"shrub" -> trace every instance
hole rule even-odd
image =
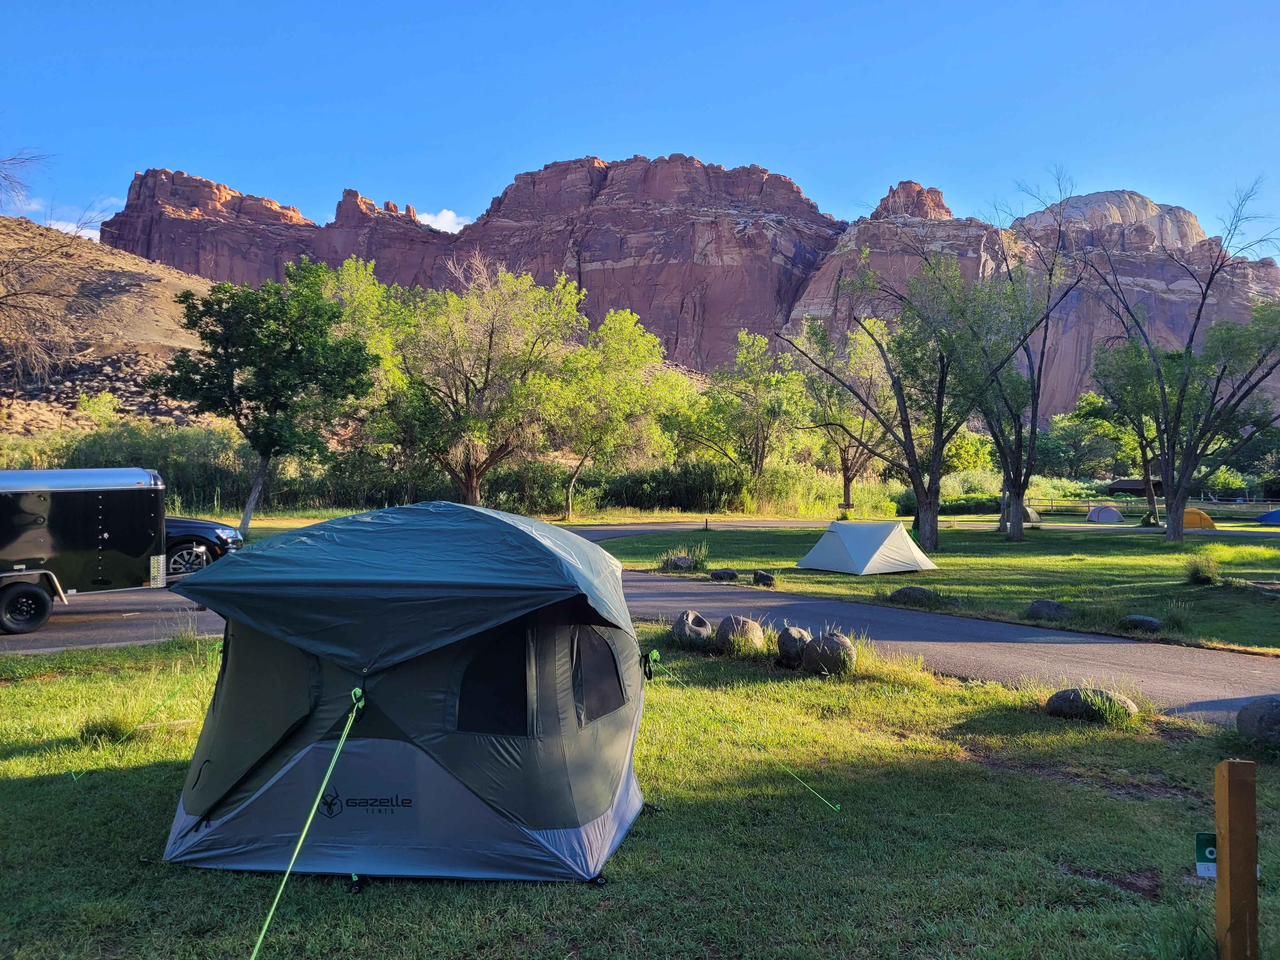
[[[1158,516],[1153,511],[1147,511],[1139,522],[1139,526],[1145,528],[1157,528],[1161,526]]]
[[[1219,563],[1216,557],[1205,554],[1197,554],[1188,559],[1185,566],[1187,583],[1195,585],[1206,585],[1216,583],[1219,579]]]

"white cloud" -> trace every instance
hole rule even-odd
[[[82,225],[75,222],[62,220],[49,220],[44,224],[49,227],[63,232],[99,242],[100,238],[100,232],[96,224]]]
[[[446,208],[434,214],[428,213],[421,213],[417,215],[419,221],[424,224],[449,233],[457,233],[466,225],[472,222],[470,218],[460,216],[453,211]]]

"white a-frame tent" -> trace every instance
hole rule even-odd
[[[834,521],[815,546],[797,564],[797,568],[814,569],[858,575],[933,570],[937,567],[918,547],[898,521],[878,522],[848,522]]]

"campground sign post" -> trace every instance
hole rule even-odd
[[[1199,875],[1215,875],[1216,936],[1219,960],[1256,960],[1259,956],[1258,920],[1258,878],[1256,800],[1256,764],[1250,761],[1224,760],[1215,768],[1215,834],[1197,834],[1197,871]],[[1206,869],[1213,868],[1213,874],[1201,871],[1202,861]]]

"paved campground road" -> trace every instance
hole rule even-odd
[[[1138,688],[1163,708],[1227,722],[1243,704],[1259,695],[1280,694],[1280,659],[1181,647],[827,599],[626,571],[623,580],[631,612],[638,619],[672,619],[682,610],[692,608],[712,620],[734,613],[820,630],[829,625],[866,634],[885,652],[922,656],[929,667],[945,674],[1009,682],[1032,678],[1050,683],[1087,681]],[[168,592],[145,589],[75,597],[69,606],[57,605],[51,622],[40,632],[23,637],[0,637],[0,652],[32,652],[155,641],[183,631],[217,635],[222,629],[222,618]],[[578,527],[574,530],[592,541],[651,532],[701,530],[703,524],[659,523]],[[716,527],[801,526],[824,527],[826,521],[737,521]]]

